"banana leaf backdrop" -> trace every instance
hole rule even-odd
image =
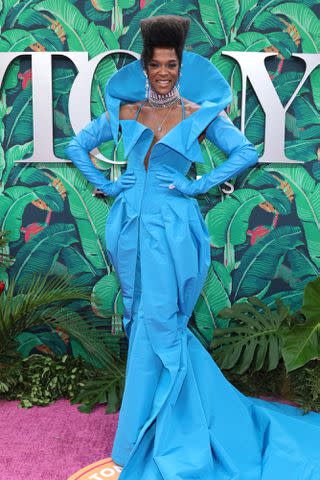
[[[197,198],[211,235],[212,263],[204,288],[195,308],[191,322],[199,335],[209,340],[215,327],[227,327],[228,321],[216,318],[219,311],[237,301],[245,301],[248,296],[255,295],[272,307],[278,297],[295,309],[301,306],[304,285],[320,275],[320,157],[319,143],[320,70],[319,66],[304,84],[286,115],[286,156],[305,161],[300,165],[265,164],[242,174],[233,180],[234,192],[227,196],[217,188]],[[276,0],[173,0],[78,0],[1,0],[0,5],[0,51],[89,51],[89,59],[106,50],[121,48],[141,53],[142,47],[139,25],[140,18],[167,13],[181,14],[191,19],[191,27],[186,48],[206,57],[218,67],[233,88],[233,101],[228,113],[238,128],[240,124],[241,74],[236,62],[220,53],[224,50],[274,52],[278,54],[266,60],[266,67],[283,105],[287,102],[303,76],[304,62],[290,57],[293,52],[318,53],[320,48],[319,27],[320,0],[295,0],[288,2]],[[0,101],[0,230],[10,230],[7,252],[15,258],[14,265],[0,272],[2,281],[7,284],[15,275],[19,286],[33,273],[70,273],[92,288],[92,309],[101,323],[107,318],[112,318],[108,335],[121,334],[122,299],[116,275],[108,261],[105,250],[104,225],[113,199],[92,197],[93,188],[72,164],[32,163],[15,163],[16,159],[29,157],[32,151],[32,77],[28,57],[23,57],[11,64],[2,86]],[[68,115],[68,95],[77,72],[71,62],[59,56],[54,62],[53,77],[55,154],[63,158],[64,148],[73,134]],[[20,351],[26,356],[39,350],[61,354],[71,349],[72,353],[86,355],[80,345],[60,332],[38,327],[19,335]],[[93,118],[102,113],[105,107],[103,97],[105,83],[112,73],[132,59],[121,55],[103,60],[94,74],[91,109]],[[264,147],[264,114],[250,85],[247,92],[246,119],[246,134],[261,153]],[[191,176],[204,174],[224,160],[224,154],[206,140],[202,146],[206,162],[192,167]],[[91,157],[97,167],[103,170],[108,178],[121,172],[123,165],[114,167]],[[112,142],[107,142],[100,149],[110,159],[115,155]],[[117,152],[117,158],[122,159],[121,145]],[[75,302],[74,309],[81,309],[81,302]]]

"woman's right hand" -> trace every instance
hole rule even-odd
[[[122,190],[130,188],[135,184],[136,180],[133,170],[128,170],[122,174],[119,178],[110,185],[110,192],[107,194],[114,197],[118,195]]]

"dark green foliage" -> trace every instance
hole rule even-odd
[[[79,391],[84,381],[92,375],[92,366],[86,364],[82,358],[75,358],[65,355],[55,358],[38,354],[34,354],[26,358],[9,365],[0,364],[0,398],[8,400],[21,400],[20,407],[29,408],[35,405],[39,405],[43,406],[48,405],[61,398],[73,399]]]

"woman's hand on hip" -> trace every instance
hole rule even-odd
[[[110,191],[108,193],[109,195],[114,196],[118,195],[121,191],[130,188],[135,184],[136,180],[133,170],[128,170],[125,172],[115,181],[113,183],[110,187]]]
[[[172,189],[176,189],[180,192],[187,195],[193,195],[193,186],[194,180],[189,180],[186,176],[179,172],[175,169],[169,166],[165,166],[166,170],[168,170],[168,173],[162,172],[156,173],[156,177],[164,183],[158,184],[162,187]]]

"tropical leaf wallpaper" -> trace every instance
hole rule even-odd
[[[303,160],[303,164],[295,165],[268,163],[253,168],[232,180],[234,191],[229,195],[216,188],[197,198],[211,235],[212,263],[203,291],[198,301],[191,322],[200,335],[210,340],[214,327],[228,325],[216,316],[222,308],[255,295],[272,307],[277,296],[294,309],[300,307],[304,284],[320,275],[320,116],[320,66],[305,82],[286,114],[286,157]],[[182,14],[192,20],[186,48],[206,57],[218,67],[232,87],[234,100],[227,112],[236,125],[240,126],[241,72],[235,60],[221,54],[225,50],[256,52],[276,52],[275,56],[266,59],[265,65],[282,103],[287,103],[304,74],[305,63],[301,60],[290,56],[294,53],[320,53],[319,23],[320,0],[264,1],[244,0],[139,0],[1,0],[0,5],[0,52],[88,51],[90,59],[105,51],[119,48],[141,53],[143,43],[138,29],[141,18],[168,13]],[[47,163],[44,157],[40,163],[15,163],[17,159],[30,157],[33,149],[31,71],[30,58],[24,56],[13,62],[7,72],[1,88],[0,107],[0,230],[9,230],[9,242],[4,252],[14,257],[14,265],[1,271],[1,279],[6,286],[15,275],[19,286],[33,273],[68,273],[92,288],[92,309],[99,320],[112,316],[110,335],[121,333],[122,300],[117,277],[106,256],[104,226],[113,199],[93,197],[93,188],[71,163]],[[53,63],[54,143],[56,157],[64,158],[64,149],[73,134],[68,113],[69,93],[77,72],[71,61],[59,55]],[[81,347],[58,331],[38,328],[19,337],[20,349],[26,356],[38,349],[60,353],[81,351]],[[104,111],[104,86],[110,75],[133,58],[126,55],[113,55],[103,60],[95,72],[92,88],[91,110],[93,119]],[[264,147],[264,113],[249,83],[247,91],[246,118],[246,134],[261,154]],[[225,159],[224,154],[206,140],[202,146],[206,162],[192,166],[191,175],[196,176],[207,172]],[[93,157],[92,161],[110,178],[125,168],[123,163],[113,166]],[[105,157],[122,160],[122,146],[115,153],[112,142],[107,142],[100,148]],[[79,301],[73,308],[82,308]]]

